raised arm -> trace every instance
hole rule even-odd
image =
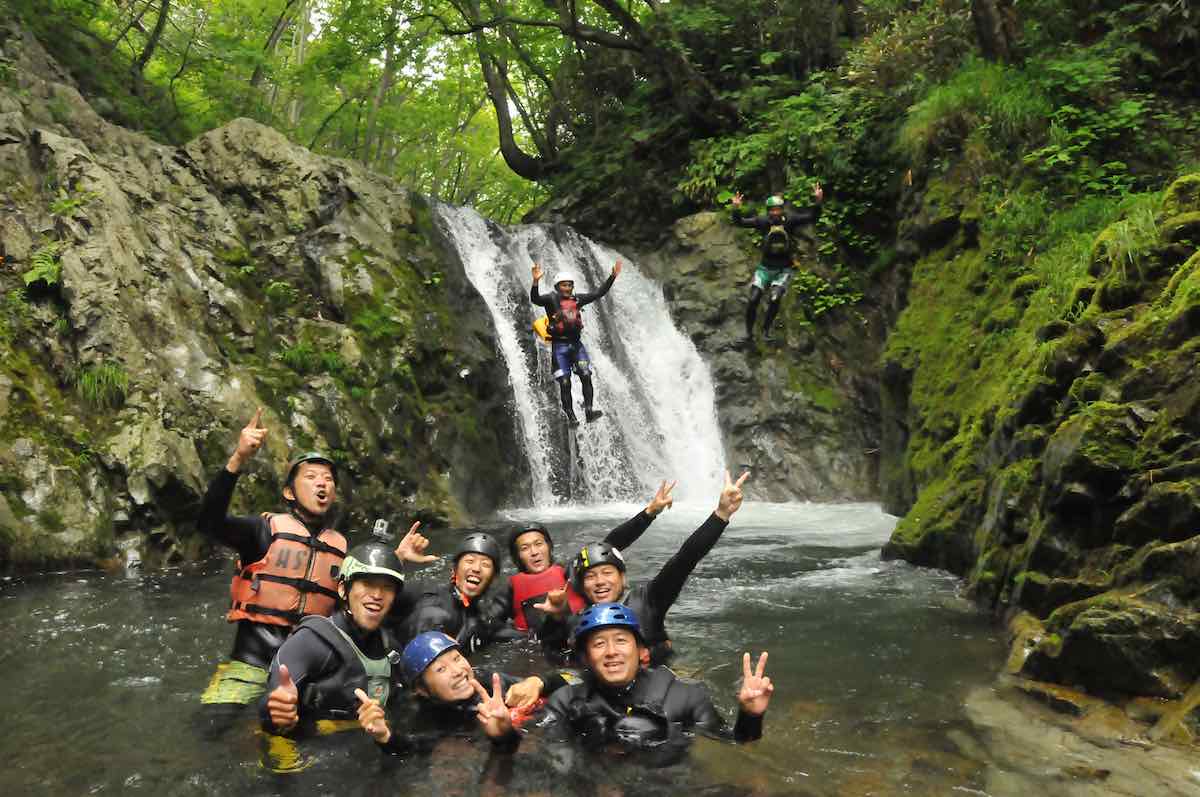
[[[538,263],[534,263],[532,270],[532,281],[530,293],[530,299],[531,303],[545,308],[548,310],[553,309],[553,296],[541,296],[539,289],[539,285],[540,279],[544,276],[544,272]]]
[[[580,307],[587,305],[605,296],[611,288],[616,278],[620,273],[622,269],[622,264],[620,260],[617,260],[607,280],[596,291],[574,294]]]
[[[725,486],[721,494],[717,509],[692,533],[679,550],[663,567],[648,586],[648,596],[651,603],[664,611],[674,603],[689,575],[711,549],[727,526],[733,514],[737,512],[743,501],[742,487],[749,475],[748,470],[734,483],[729,474],[725,473]]]
[[[649,527],[657,516],[663,511],[673,506],[673,498],[670,494],[678,482],[663,480],[655,494],[645,508],[636,515],[611,530],[605,537],[603,541],[620,550],[624,550],[635,542]]]
[[[732,198],[731,215],[731,221],[736,226],[751,228],[758,228],[763,225],[766,221],[765,217],[755,216],[745,216],[743,213],[743,207],[744,197],[740,192],[736,192]]]
[[[793,228],[816,223],[819,218],[823,204],[824,195],[822,187],[818,181],[813,188],[813,203],[805,208],[799,208],[788,214],[788,227]]]
[[[254,416],[241,431],[237,445],[226,465],[212,480],[204,497],[197,520],[197,530],[216,541],[235,549],[244,565],[256,561],[264,555],[271,542],[270,529],[260,516],[231,516],[227,514],[234,490],[242,467],[258,450],[266,439],[268,430],[261,425],[262,408],[258,408]]]

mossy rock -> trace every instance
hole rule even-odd
[[[952,478],[921,490],[915,505],[898,524],[882,553],[885,559],[903,559],[914,564],[943,568],[959,575],[965,575],[976,559],[969,536],[962,530],[975,528],[982,517],[987,484],[982,479],[960,480]]]
[[[1115,538],[1121,542],[1138,546],[1153,541],[1178,542],[1200,534],[1200,481],[1153,483],[1144,496],[1117,519],[1115,527]]]
[[[1161,235],[1164,240],[1174,243],[1188,243],[1195,247],[1200,247],[1200,210],[1168,218],[1161,227]]]
[[[1176,180],[1167,188],[1162,201],[1162,215],[1166,218],[1171,218],[1185,213],[1200,212],[1200,173],[1183,176]]]
[[[1038,275],[1032,274],[1025,274],[1015,279],[1010,287],[1009,294],[1010,298],[1016,301],[1027,300],[1030,295],[1042,287],[1042,279]]]
[[[1175,611],[1166,605],[1142,599],[1135,593],[1110,592],[1063,606],[1052,613],[1046,624],[1047,630],[1061,639],[1061,644],[1040,646],[1028,658],[1022,672],[1026,676],[1081,686],[1093,694],[1103,695],[1116,693],[1150,695],[1167,698],[1178,697],[1200,671],[1200,615]]]
[[[1119,488],[1132,469],[1139,432],[1126,407],[1105,402],[1095,402],[1084,411],[1063,422],[1054,433],[1047,445],[1043,462],[1043,473],[1048,489],[1054,490],[1069,483],[1080,483],[1095,487],[1100,494],[1111,494]]]

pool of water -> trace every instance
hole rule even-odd
[[[263,766],[267,741],[255,732],[251,713],[219,739],[207,732],[198,697],[216,665],[228,652],[233,633],[223,619],[231,566],[225,558],[182,570],[127,576],[89,571],[0,582],[0,667],[7,685],[0,693],[0,714],[8,723],[0,744],[7,766],[0,770],[0,794],[232,794],[636,794],[797,794],[836,795],[978,792],[982,764],[959,753],[972,730],[961,708],[966,691],[991,682],[1003,657],[1002,631],[958,594],[958,581],[949,575],[881,560],[878,553],[896,521],[873,505],[747,504],[691,579],[667,620],[676,647],[674,670],[707,683],[717,704],[732,719],[742,651],[770,651],[768,671],[777,686],[762,740],[745,747],[698,738],[685,760],[664,765],[627,755],[617,759],[579,753],[567,761],[532,734],[510,761],[489,760],[487,746],[451,739],[426,758],[384,761],[360,732],[302,742],[303,771],[281,775]],[[627,553],[632,580],[652,577],[710,508],[680,506],[666,512]],[[539,512],[554,534],[559,559],[636,511],[636,506]],[[485,652],[479,661],[515,672],[542,667],[532,647],[508,644]],[[457,531],[441,530],[430,534],[437,551],[450,549]],[[424,574],[440,578],[444,563]]]

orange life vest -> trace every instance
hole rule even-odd
[[[526,605],[542,602],[550,591],[559,589],[567,583],[565,569],[560,564],[554,564],[539,574],[519,573],[510,577],[512,596],[514,626],[521,631],[529,631],[529,623],[525,613]],[[567,590],[567,600],[572,613],[580,612],[586,605],[584,599],[576,593],[574,589],[568,585]]]
[[[295,626],[306,615],[331,616],[338,599],[336,588],[339,565],[346,554],[347,542],[343,535],[331,529],[324,529],[315,538],[298,519],[289,514],[264,514],[270,525],[272,541],[263,559],[243,567],[239,559],[230,589],[232,604],[227,616],[229,622],[245,619],[270,625]]]

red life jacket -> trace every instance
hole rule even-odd
[[[551,317],[550,326],[553,337],[561,338],[580,333],[583,327],[583,322],[578,300],[573,296],[559,299],[559,310]]]
[[[238,570],[232,580],[230,590],[232,604],[227,616],[229,622],[246,619],[261,623],[288,627],[298,624],[305,615],[331,616],[339,597],[336,590],[338,569],[346,553],[347,543],[343,535],[331,529],[324,529],[315,538],[298,519],[289,514],[264,514],[270,525],[272,541],[263,559],[243,567],[239,559]]]
[[[565,569],[560,564],[554,564],[539,574],[519,573],[510,577],[514,622],[516,628],[523,631],[529,630],[529,624],[525,612],[532,604],[543,602],[550,591],[559,589],[567,583]],[[586,604],[583,598],[577,594],[573,588],[568,585],[567,592],[568,605],[573,614],[581,611]]]

